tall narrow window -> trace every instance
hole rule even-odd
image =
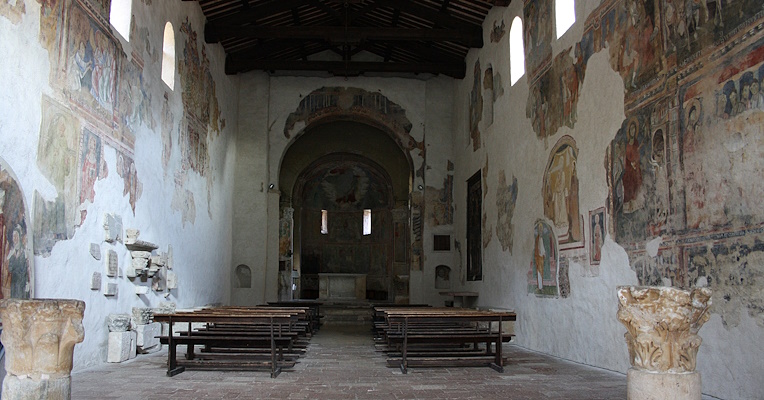
[[[132,0],[111,0],[110,17],[110,23],[125,40],[129,42],[129,33],[130,29]]]
[[[371,209],[364,209],[363,212],[363,235],[370,235],[372,230],[371,219],[372,216]]]
[[[522,21],[519,17],[515,17],[512,23],[509,36],[510,50],[510,75],[511,85],[513,85],[525,74],[525,58],[523,42],[523,32]]]
[[[467,182],[467,269],[467,281],[477,281],[482,280],[482,196],[481,170],[476,172]]]
[[[174,89],[175,69],[175,43],[173,25],[168,21],[165,26],[164,34],[162,67],[161,78],[168,86],[172,90]]]
[[[326,210],[321,210],[321,234],[328,234],[328,211]]]
[[[558,39],[572,26],[575,21],[575,0],[555,0],[555,16],[557,36]]]

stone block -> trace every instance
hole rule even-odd
[[[93,258],[97,260],[101,260],[101,249],[99,244],[95,243],[91,243],[90,246],[90,253]]]
[[[121,216],[117,216],[113,214],[106,214],[104,219],[105,241],[111,243],[118,242],[122,242],[122,232],[123,228]]]
[[[177,289],[178,285],[178,282],[177,273],[176,273],[172,271],[166,271],[166,287],[168,290]]]
[[[94,272],[91,278],[91,290],[100,290],[101,288],[102,282],[102,278],[101,273],[97,272]]]
[[[149,291],[149,290],[148,286],[135,286],[135,291],[136,295],[146,295]]]
[[[106,263],[107,271],[106,273],[108,277],[116,277],[118,274],[118,257],[117,253],[113,250],[108,250],[107,255]]]
[[[104,293],[105,296],[110,297],[116,296],[118,293],[118,287],[117,283],[107,283]]]
[[[132,341],[131,340],[132,334],[128,331],[123,332],[109,332],[108,347],[107,362],[114,363],[122,362],[128,360],[130,355],[131,350],[130,350]]]
[[[162,329],[161,324],[157,322],[148,324],[136,326],[137,339],[136,344],[138,352],[143,353],[159,350],[160,344],[159,338],[157,336],[161,336]]]
[[[152,319],[153,313],[153,309],[148,307],[133,307],[132,312],[132,322],[134,326],[150,324]]]
[[[129,314],[124,314],[112,313],[107,317],[107,321],[108,327],[110,332],[125,332],[129,330],[131,318]]]
[[[129,359],[132,359],[136,357],[137,353],[137,332],[135,331],[129,331],[130,335],[130,348]]]

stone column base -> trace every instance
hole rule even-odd
[[[53,400],[69,400],[71,396],[71,377],[69,376],[58,378],[36,380],[28,377],[23,378],[13,375],[7,374],[4,379],[2,385],[2,399],[13,400],[36,400],[40,399]]]
[[[627,372],[627,400],[662,400],[666,399],[683,400],[701,400],[701,378],[699,372],[671,373],[662,373],[645,371],[632,368]]]

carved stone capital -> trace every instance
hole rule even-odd
[[[70,377],[74,346],[84,340],[84,329],[82,323],[85,307],[85,302],[78,300],[39,299],[5,299],[0,301],[0,317],[3,323],[1,340],[6,349],[5,368],[9,375],[30,377],[34,380]]]
[[[627,328],[626,338],[631,364],[635,369],[657,372],[678,373],[691,372],[695,370],[697,352],[702,340],[697,334],[699,329],[710,317],[708,310],[711,304],[711,290],[707,288],[697,288],[690,291],[669,287],[644,287],[624,286],[618,288],[619,308],[617,317]]]

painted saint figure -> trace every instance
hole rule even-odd
[[[543,290],[543,284],[544,262],[546,258],[546,249],[543,242],[543,232],[541,228],[537,226],[536,238],[534,252],[534,258],[536,270],[537,280],[537,284],[539,291]]]
[[[603,232],[602,226],[600,220],[600,214],[594,214],[594,222],[592,228],[592,242],[593,246],[592,250],[592,261],[601,261],[601,251],[604,240],[602,230]]]
[[[635,211],[638,207],[637,203],[639,191],[642,184],[642,174],[640,162],[640,144],[637,138],[637,127],[636,123],[629,124],[624,160],[623,186],[624,190],[623,200],[625,212]]]
[[[95,182],[98,177],[98,165],[97,144],[96,139],[92,134],[88,134],[87,145],[87,149],[83,159],[80,172],[81,174],[80,180],[81,184],[80,193],[80,204],[81,204],[88,200],[93,203],[95,194],[94,187]]]

